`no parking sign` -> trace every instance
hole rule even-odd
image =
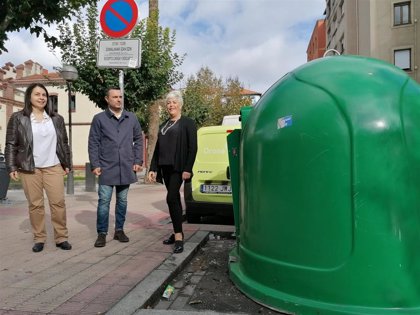
[[[141,40],[132,38],[130,39],[101,39],[99,43],[97,61],[97,66],[107,68],[136,68],[140,67],[141,57]],[[135,0],[108,0],[102,8],[100,16],[100,23],[103,30],[109,37],[120,38],[129,34],[136,25],[138,18],[138,9]]]
[[[100,24],[103,30],[108,36],[116,38],[123,37],[130,33],[137,23],[138,17],[138,10],[136,2],[133,0],[108,0],[104,6],[101,11],[100,18]]]

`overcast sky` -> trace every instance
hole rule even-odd
[[[187,55],[180,69],[185,75],[184,82],[178,84],[178,88],[182,86],[188,76],[196,73],[203,66],[208,66],[219,78],[238,77],[247,89],[263,93],[282,76],[289,71],[306,62],[306,49],[316,21],[322,18],[325,7],[325,0],[159,0],[160,24],[176,31],[176,43],[175,52]],[[9,39],[6,43],[7,53],[0,54],[0,67],[9,61],[17,65],[31,59],[50,71],[53,71],[53,66],[60,66],[60,54],[57,50],[54,56],[49,50],[42,40],[22,29],[20,32],[8,33]],[[141,20],[148,15],[148,0],[137,0]],[[98,7],[100,11],[106,1],[100,1]],[[50,28],[51,34],[56,34],[56,29]]]

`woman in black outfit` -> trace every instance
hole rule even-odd
[[[181,111],[183,103],[182,94],[178,91],[170,91],[166,97],[166,105],[170,118],[159,127],[158,138],[148,174],[148,179],[152,182],[162,182],[162,178],[167,190],[166,200],[168,205],[173,226],[174,232],[171,236],[162,242],[167,245],[175,244],[173,253],[183,253],[182,209],[180,193],[180,188],[183,182],[191,180],[192,174],[192,170],[196,155],[197,149],[197,129],[194,121],[187,117],[181,116]]]

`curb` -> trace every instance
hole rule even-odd
[[[179,272],[183,268],[187,265],[194,255],[207,241],[210,233],[206,231],[198,231],[186,241],[184,245],[184,252],[180,254],[171,254],[164,262],[141,281],[126,295],[109,310],[106,314],[109,315],[133,314],[140,309],[146,308],[158,299],[166,286]]]
[[[232,313],[223,313],[212,311],[202,311],[204,310],[196,311],[182,311],[170,310],[170,315],[191,315],[195,314],[195,315],[199,314],[200,315],[232,315]],[[143,309],[136,312],[135,315],[168,315],[169,311],[165,310],[161,310]],[[233,313],[236,315],[248,315],[250,314],[244,313]]]

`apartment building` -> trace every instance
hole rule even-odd
[[[326,26],[325,20],[321,19],[323,20],[317,20],[308,45],[307,52],[307,61],[311,61],[311,60],[323,57],[324,54],[326,50],[326,31],[325,24]]]
[[[326,0],[326,7],[325,12],[327,49],[335,49],[341,54],[361,55],[384,60],[401,68],[416,81],[420,82],[419,68],[420,64],[420,31],[419,27],[420,11],[420,0]]]
[[[44,84],[49,92],[50,101],[53,107],[59,114],[63,116],[69,133],[69,99],[65,81],[58,72],[49,72],[36,62],[28,60],[21,64],[15,67],[13,63],[7,62],[0,70],[0,152],[4,152],[7,122],[13,112],[23,109],[24,94],[28,86],[35,82]],[[89,100],[87,96],[80,93],[72,93],[70,107],[72,122],[71,126],[72,132],[72,141],[73,163],[75,168],[82,169],[85,167],[85,163],[89,162],[87,149],[88,143],[88,137],[91,121],[94,115],[102,110]]]

